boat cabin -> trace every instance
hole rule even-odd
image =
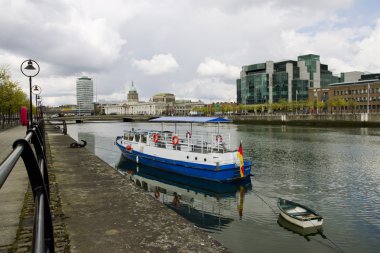
[[[169,131],[154,131],[134,130],[129,131],[124,132],[123,140],[127,143],[138,145],[151,146],[167,149],[178,150],[190,152],[205,153],[224,153],[230,151],[231,146],[230,135],[212,134],[193,134],[188,131],[177,131],[177,133]]]

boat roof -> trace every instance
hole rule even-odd
[[[220,117],[161,117],[157,118],[149,120],[151,122],[174,122],[179,123],[177,122],[190,123],[225,123],[232,122],[232,120]]]

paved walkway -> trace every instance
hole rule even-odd
[[[54,216],[53,220],[56,246],[56,252],[230,252],[226,248],[190,223],[145,192],[85,148],[74,149],[69,147],[74,140],[51,126],[46,126],[47,138],[51,192],[57,192],[57,197],[51,196],[51,205]],[[27,173],[21,158],[0,191],[0,253],[12,251],[21,252],[30,252],[33,215],[33,202],[31,192],[27,193],[28,183]],[[0,132],[0,158],[1,162],[12,150],[12,145],[15,140],[25,136],[25,128],[18,127]],[[30,204],[21,211],[25,196],[30,196],[25,201]],[[16,238],[17,228],[21,236]]]
[[[64,215],[64,219],[69,237],[71,252],[230,252],[219,243],[158,201],[144,191],[99,158],[84,148],[70,148],[70,145],[74,140],[68,136],[61,134],[50,126],[46,126],[47,144],[50,148],[51,160],[50,170],[55,176]]]
[[[20,158],[12,172],[10,174],[6,182],[0,190],[0,253],[11,247],[15,240],[17,231],[19,224],[19,218],[23,204],[28,185],[28,177],[22,158]],[[26,128],[19,126],[6,130],[0,131],[0,164],[11,152],[13,142],[17,139],[24,138],[26,134]]]

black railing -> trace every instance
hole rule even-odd
[[[47,170],[47,162],[45,153],[44,128],[44,121],[40,120],[37,124],[27,131],[25,138],[16,140],[13,144],[13,150],[5,160],[0,165],[0,188],[2,187],[20,157],[22,157],[24,163],[28,174],[29,180],[32,190],[35,204],[34,217],[34,222],[32,248],[32,252],[54,252],[54,241],[52,219],[49,201],[49,182]],[[33,144],[34,149],[32,148],[31,143]]]

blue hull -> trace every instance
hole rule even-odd
[[[189,177],[182,175],[163,170],[142,165],[142,164],[137,165],[136,163],[131,161],[127,159],[122,155],[117,165],[117,169],[126,173],[132,173],[142,177],[163,183],[169,185],[178,187],[186,190],[204,194],[211,196],[218,197],[228,197],[235,196],[236,192],[240,190],[244,186],[245,191],[249,191],[252,187],[250,178],[246,177],[246,178],[238,181],[226,182],[222,182],[224,183],[213,181],[200,179],[198,178],[190,178],[193,180],[189,180]]]
[[[125,158],[136,163],[151,167],[157,168],[165,171],[190,177],[199,178],[204,180],[208,180],[220,182],[227,181],[241,180],[250,176],[251,168],[251,162],[247,160],[244,161],[245,173],[245,177],[240,177],[239,167],[234,164],[224,165],[219,167],[218,169],[214,166],[202,164],[186,162],[168,159],[152,156],[132,150],[133,151],[126,151],[125,148],[117,144],[122,153]]]

